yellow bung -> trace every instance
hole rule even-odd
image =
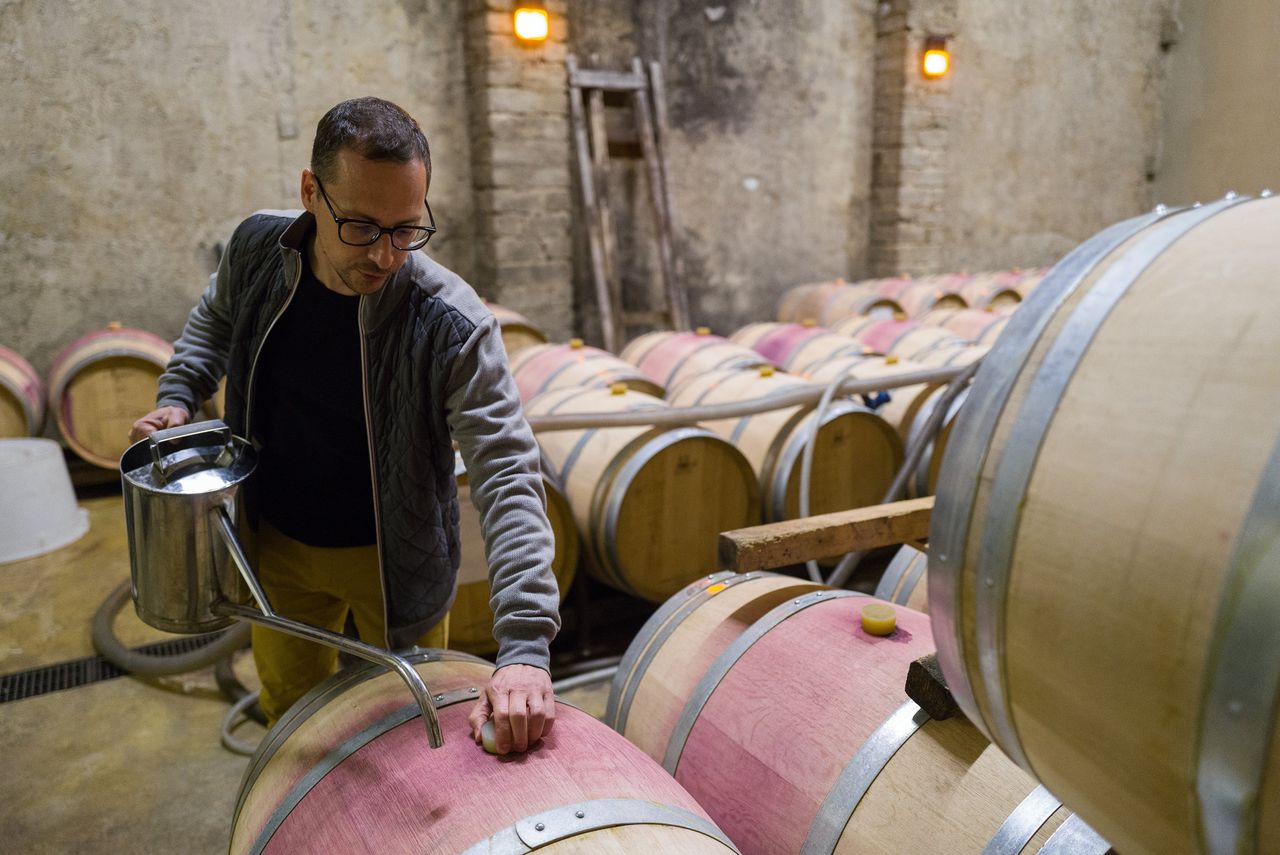
[[[861,623],[863,630],[869,634],[879,636],[888,636],[896,629],[896,611],[892,606],[882,603],[871,603],[863,607],[861,614]]]

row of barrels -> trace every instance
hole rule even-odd
[[[548,753],[503,765],[466,744],[467,755],[431,755],[402,698],[374,697],[330,683],[297,707],[308,719],[270,733],[240,792],[233,852],[359,848],[368,838],[378,850],[527,851],[550,843],[567,851],[632,851],[657,845],[673,851],[844,852],[1104,853],[1112,843],[1121,853],[1280,852],[1280,368],[1280,294],[1274,287],[1280,200],[1227,199],[1193,209],[1155,212],[1101,232],[1060,263],[994,346],[956,429],[929,535],[929,616],[901,606],[889,625],[867,608],[875,599],[772,574],[717,574],[687,586],[659,608],[627,650],[611,688],[607,720],[627,738],[615,740],[564,708]],[[931,720],[902,691],[909,663],[934,649],[965,716]],[[465,739],[464,713],[449,708],[475,692],[489,665],[464,678],[430,677],[449,734]],[[594,838],[610,820],[607,802],[618,806],[617,830],[649,835],[664,813],[680,842]],[[465,821],[468,827],[453,839],[430,836]],[[1231,301],[1222,301],[1223,276],[1230,276]]]
[[[975,274],[945,274],[917,277],[900,277],[865,280],[849,283],[842,279],[799,285],[787,290],[778,303],[777,320],[785,322],[809,320],[828,327],[856,315],[881,317],[899,314],[916,318],[936,309],[977,309],[1006,314],[1014,310],[1044,276],[1047,269],[1030,269]]]
[[[1280,852],[1280,474],[1280,294],[1274,287],[1280,200],[1231,198],[1185,210],[1160,209],[1100,232],[1059,263],[1013,315],[979,372],[943,463],[927,562],[930,626],[945,676],[968,720],[1020,769],[1064,801],[1123,852]],[[664,691],[679,708],[680,764],[701,757],[730,759],[716,772],[713,803],[725,798],[738,777],[751,780],[751,810],[736,802],[727,809],[761,824],[784,796],[754,797],[778,781],[801,781],[811,766],[772,768],[771,750],[785,766],[820,734],[797,738],[790,720],[726,697],[723,716],[706,720],[706,748],[691,753],[707,700],[685,686]],[[829,643],[816,650],[795,639],[787,647],[807,652],[740,680],[741,698],[808,698],[807,715],[827,704],[847,710],[859,699],[834,703],[786,680],[801,663],[840,660]],[[904,553],[902,567],[881,592],[899,598],[921,582],[919,557]],[[763,735],[784,746],[736,754],[731,740]],[[738,606],[730,619],[754,624],[762,610]],[[675,657],[682,664],[699,655],[696,643]],[[654,754],[672,759],[669,735]],[[732,674],[720,675],[714,693],[731,684]]]
[[[120,456],[128,446],[128,431],[138,417],[154,408],[158,379],[173,353],[173,345],[153,333],[112,323],[108,327],[85,334],[64,347],[53,360],[47,378],[42,378],[26,360],[11,350],[0,346],[0,438],[39,436],[44,430],[47,410],[52,412],[61,439],[81,458],[101,468],[117,468]],[[216,417],[218,402],[206,403],[206,416]]]
[[[555,728],[527,757],[504,761],[482,753],[469,739],[468,703],[492,672],[493,665],[455,651],[414,650],[408,656],[431,688],[446,744],[432,751],[396,676],[365,666],[344,671],[310,692],[268,733],[245,773],[235,807],[230,852],[263,853],[330,851],[526,852],[544,846],[556,852],[856,853],[948,852],[999,855],[1107,855],[1109,845],[962,717],[934,721],[904,694],[909,663],[934,649],[928,617],[905,607],[877,626],[863,619],[872,598],[770,573],[720,573],[698,580],[667,601],[647,622],[626,652],[614,679],[604,723],[558,701]]]
[[[554,568],[563,593],[572,581],[580,543],[588,572],[600,582],[657,603],[715,566],[718,532],[764,522],[799,517],[802,457],[811,443],[813,460],[807,507],[810,513],[825,513],[879,503],[904,459],[904,443],[927,417],[942,388],[934,384],[893,390],[879,410],[849,399],[837,401],[819,417],[812,407],[795,406],[673,429],[639,427],[540,432],[548,506],[557,544]],[[634,339],[618,357],[580,342],[523,344],[510,355],[511,370],[528,416],[620,412],[731,403],[763,398],[846,373],[859,378],[875,378],[976,358],[986,351],[954,333],[890,318],[870,321],[862,340],[806,325],[756,324],[725,340],[705,329],[684,333],[657,332]],[[464,560],[451,625],[456,645],[471,652],[488,653],[494,649],[482,536],[460,472]],[[944,447],[940,442],[911,484],[918,493],[927,491]],[[918,361],[874,352],[864,341],[922,358]],[[997,316],[978,312],[980,321],[998,320]]]

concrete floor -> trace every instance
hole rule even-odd
[[[128,676],[0,705],[0,755],[9,774],[0,779],[0,851],[19,853],[225,853],[233,805],[248,759],[225,750],[219,742],[220,725],[228,707],[209,670],[150,682]],[[110,496],[81,501],[90,512],[90,531],[76,543],[34,559],[0,565],[0,675],[93,655],[89,625],[100,603],[130,574],[121,497]],[[118,636],[130,647],[176,637],[145,626],[127,606],[115,623]],[[594,715],[602,715],[607,697],[607,683],[567,692],[563,698]],[[257,687],[250,656],[243,654],[236,661],[236,672],[247,686]],[[248,722],[236,731],[237,738],[253,743],[264,730]]]

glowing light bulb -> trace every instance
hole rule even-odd
[[[549,21],[548,14],[544,9],[524,8],[518,8],[514,15],[514,27],[516,36],[521,40],[526,42],[543,41],[547,39],[549,32]]]
[[[944,49],[931,49],[924,52],[922,64],[923,73],[926,78],[935,79],[945,76],[949,70],[949,53]]]

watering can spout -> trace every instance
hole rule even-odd
[[[254,572],[250,558],[237,535],[238,492],[257,466],[256,450],[219,419],[158,431],[130,447],[122,456],[120,466],[124,496],[135,608],[142,621],[167,632],[202,633],[224,628],[235,619],[255,623],[348,652],[394,671],[406,684],[422,712],[431,747],[441,747],[443,738],[430,691],[416,670],[404,658],[377,647],[276,614]]]

